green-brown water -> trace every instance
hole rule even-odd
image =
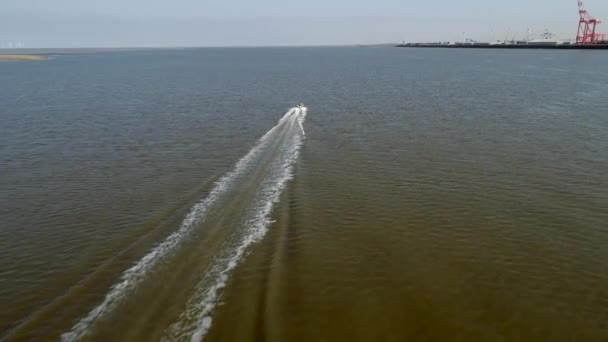
[[[173,341],[282,341],[439,341],[608,340],[608,115],[608,71],[602,51],[486,51],[371,48],[271,48],[130,52],[60,56],[41,63],[0,63],[0,340]],[[304,101],[308,111],[289,108]]]

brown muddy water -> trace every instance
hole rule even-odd
[[[608,341],[608,69],[603,51],[492,51],[371,48],[265,48],[113,52],[82,55],[61,55],[39,63],[0,63],[0,341],[539,341]],[[308,108],[291,108],[302,101]]]

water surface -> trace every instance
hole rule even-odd
[[[43,63],[0,63],[0,303],[0,340],[39,340],[188,341],[193,337],[207,341],[600,340],[608,339],[608,186],[608,69],[603,51],[518,51],[369,48],[268,48],[122,52],[59,56]],[[307,103],[308,111],[289,110],[297,102]]]

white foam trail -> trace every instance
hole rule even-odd
[[[186,310],[180,317],[179,321],[175,323],[168,329],[163,341],[183,341],[188,339],[192,342],[201,342],[212,325],[212,315],[217,303],[220,292],[227,284],[229,276],[246,254],[250,246],[263,238],[272,222],[270,216],[274,205],[278,200],[283,190],[292,176],[292,168],[298,157],[300,148],[303,142],[304,135],[295,135],[291,136],[291,141],[286,144],[281,154],[274,163],[270,174],[262,184],[253,206],[250,210],[245,225],[245,230],[237,247],[228,247],[215,262],[210,271],[205,274],[197,286],[200,290],[189,302]],[[299,111],[294,118],[304,134],[302,125],[307,111]]]
[[[307,112],[307,108],[305,107],[300,109],[300,114],[297,119],[298,119],[298,123],[300,127],[301,131],[304,136],[306,135],[305,132],[303,125]]]
[[[96,321],[112,310],[144,279],[146,275],[158,262],[172,253],[176,248],[192,231],[196,224],[204,219],[210,207],[229,189],[236,179],[240,177],[266,144],[268,139],[282,124],[298,111],[293,107],[280,119],[278,123],[259,139],[252,149],[243,157],[239,160],[233,169],[218,180],[206,198],[194,205],[181,224],[180,228],[153,249],[133,266],[122,274],[118,283],[111,287],[104,300],[76,323],[69,332],[62,334],[61,339],[65,342],[79,341],[88,333]]]

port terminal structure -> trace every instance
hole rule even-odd
[[[442,42],[420,43],[403,43],[396,46],[399,47],[448,48],[475,48],[498,49],[537,49],[594,50],[608,50],[608,42],[606,39],[606,34],[598,32],[598,26],[602,23],[600,19],[594,17],[586,10],[582,0],[577,0],[579,19],[576,39],[572,41],[566,40],[566,41],[554,39],[552,34],[547,31],[538,39],[528,40],[517,40],[513,39],[509,41],[480,42],[470,39],[465,38],[462,42]]]

